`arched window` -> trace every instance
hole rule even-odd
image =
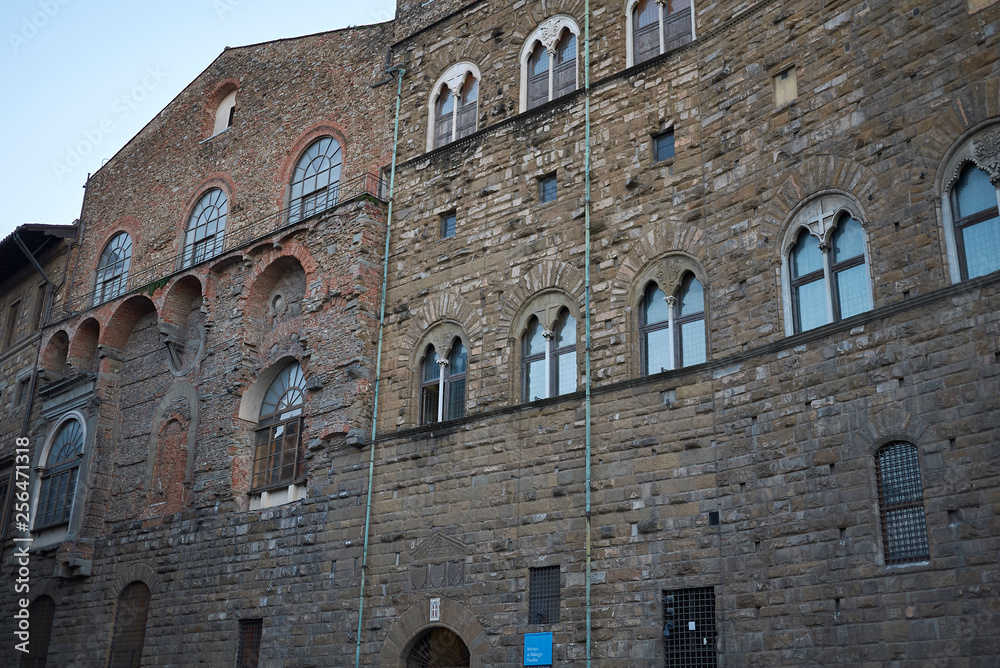
[[[407,654],[406,661],[406,668],[433,668],[446,666],[450,668],[465,668],[471,665],[471,655],[461,637],[447,628],[434,628],[425,632],[416,639]]]
[[[929,548],[917,446],[906,442],[893,442],[882,447],[876,454],[876,471],[885,564],[907,563],[929,559]]]
[[[252,486],[256,490],[289,485],[305,479],[306,469],[302,449],[302,419],[306,386],[304,376],[298,363],[292,363],[282,369],[271,382],[263,398],[256,431]]]
[[[421,390],[421,424],[430,424],[465,416],[466,398],[466,384],[468,353],[461,340],[456,338],[453,342],[447,361],[440,358],[433,346],[429,346],[423,363]]]
[[[111,239],[102,252],[98,262],[93,301],[93,305],[97,305],[121,295],[125,292],[132,252],[132,242],[129,234],[125,232],[120,232]]]
[[[851,209],[855,206],[843,195],[828,195],[808,203],[796,215],[785,236],[785,253],[782,266],[786,312],[786,334],[798,333],[865,312],[872,308],[871,276],[867,259],[865,230]]]
[[[290,223],[304,219],[336,205],[339,199],[342,162],[341,145],[333,137],[323,137],[310,144],[299,160],[294,171],[290,195],[289,218]]]
[[[149,588],[142,582],[136,581],[127,585],[120,595],[115,615],[115,622],[108,668],[140,668],[151,597]]]
[[[436,94],[431,100],[431,130],[433,142],[428,148],[437,148],[462,138],[475,132],[478,128],[478,109],[479,77],[478,70],[468,63],[460,63],[450,68],[435,87]]]
[[[77,419],[67,419],[59,428],[48,451],[41,474],[39,498],[34,525],[35,530],[67,524],[70,520],[76,491],[81,460],[84,450],[84,433],[83,426]]]
[[[521,51],[521,111],[525,111],[572,92],[578,88],[577,48],[579,29],[575,21],[570,16],[558,15],[545,20],[530,34]]]
[[[186,229],[182,259],[182,269],[216,256],[222,252],[228,209],[226,194],[221,189],[211,189],[201,197],[191,213]]]
[[[625,18],[628,24],[629,50],[626,64],[630,66],[638,64],[678,48],[691,41],[694,33],[694,26],[691,0],[630,0]]]
[[[998,199],[997,188],[990,180],[989,173],[968,162],[962,169],[960,176],[952,188],[950,198],[961,279],[966,280],[991,273],[1000,269],[1000,215],[998,211]]]
[[[693,273],[687,271],[673,296],[667,297],[657,284],[651,282],[645,289],[639,309],[642,369],[644,374],[652,374],[705,362],[707,353],[703,286]]]
[[[34,600],[29,607],[30,634],[29,653],[21,656],[20,668],[45,668],[46,664],[55,612],[55,605],[52,598],[43,595]]]
[[[533,401],[572,392],[577,389],[576,336],[576,321],[567,308],[562,310],[557,319],[553,330],[545,330],[537,317],[532,316],[522,339],[522,363],[523,395],[524,401]]]
[[[232,126],[235,114],[236,97],[237,91],[233,90],[226,95],[220,103],[216,110],[213,131],[214,136],[226,130]]]

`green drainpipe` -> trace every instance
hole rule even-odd
[[[397,93],[392,162],[390,180],[384,254],[376,364],[376,373],[372,415],[369,464],[362,567],[359,597],[359,614],[357,631],[355,667],[360,668],[364,596],[366,581],[371,513],[373,494],[373,484],[378,406],[381,369],[381,361],[385,316],[386,288],[388,276],[390,238],[394,198],[394,188],[396,168],[402,81],[406,71],[401,68],[394,68],[397,75]]]
[[[591,277],[590,273],[591,261],[591,145],[590,82],[590,9],[589,0],[585,0],[584,54],[585,58],[585,264],[585,437],[585,458],[586,486],[585,490],[586,542],[586,667],[591,668],[592,652],[592,616],[591,593],[592,565],[591,514],[591,455],[592,441],[591,434],[592,408],[591,385]]]

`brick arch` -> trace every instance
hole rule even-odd
[[[948,163],[953,152],[957,150],[965,138],[986,124],[1000,121],[1000,79],[989,79],[968,86],[955,95],[948,107],[934,117],[928,130],[921,135],[921,141],[916,147],[913,169],[926,175],[934,174],[934,190],[927,195],[940,199],[951,176],[942,172],[940,168]]]
[[[637,280],[653,263],[670,254],[689,258],[698,268],[707,265],[708,246],[703,229],[680,223],[654,224],[651,230],[631,244],[622,255],[622,262],[612,280],[611,291],[611,308],[616,310],[629,308],[633,306]],[[703,270],[701,274],[694,272],[707,288],[710,282]]]
[[[155,305],[149,298],[143,295],[134,295],[119,304],[110,317],[106,326],[101,333],[99,344],[109,346],[120,350],[124,348],[137,323],[141,318],[150,313],[156,313]]]
[[[348,159],[349,144],[347,138],[347,134],[338,122],[330,118],[316,123],[304,130],[288,150],[287,154],[275,174],[275,204],[278,209],[283,209],[288,206],[288,191],[296,165],[304,152],[314,141],[327,136],[333,137],[341,146],[341,182],[352,176],[349,172],[350,166]],[[357,162],[361,162],[360,157]]]
[[[480,315],[463,297],[455,293],[443,292],[433,296],[423,305],[415,310],[409,325],[400,338],[400,354],[398,359],[400,367],[406,367],[411,361],[411,355],[419,355],[418,346],[432,328],[443,322],[451,321],[457,323],[468,337],[466,344],[471,356],[472,346],[482,346],[482,325]]]
[[[46,343],[42,355],[42,367],[49,371],[60,374],[64,372],[67,363],[70,340],[68,335],[65,330],[60,329],[53,334]]]
[[[116,601],[127,586],[134,582],[141,582],[149,588],[151,595],[159,592],[160,578],[152,568],[145,563],[140,562],[124,566],[120,565],[116,570],[116,574],[112,583],[108,590],[108,598]]]
[[[266,299],[281,278],[289,271],[300,270],[304,273],[307,293],[310,279],[315,276],[315,263],[306,249],[299,244],[294,244],[297,248],[291,249],[292,243],[278,251],[269,251],[262,255],[255,264],[246,281],[242,299],[244,315],[248,317],[261,318],[267,311]],[[303,255],[310,265],[303,261]]]
[[[874,413],[868,421],[857,431],[851,444],[850,454],[855,457],[873,456],[884,445],[893,441],[906,441],[918,446],[938,440],[933,428],[923,417],[895,405],[889,405]]]
[[[484,668],[489,645],[485,631],[477,618],[462,603],[446,598],[441,598],[440,621],[431,622],[429,616],[429,604],[425,600],[411,607],[396,619],[389,631],[381,650],[379,665],[389,668],[406,668],[406,654],[419,635],[426,631],[436,627],[446,628],[457,634],[469,649],[472,668]]]
[[[98,344],[100,340],[101,326],[96,318],[90,317],[84,320],[77,328],[71,340],[67,360],[71,366],[86,371],[96,371]]]
[[[177,255],[179,256],[183,253],[184,245],[184,236],[192,211],[199,200],[209,191],[216,188],[221,189],[226,195],[228,210],[226,225],[226,233],[232,229],[234,200],[237,190],[235,182],[227,172],[215,172],[205,177],[192,191],[188,198],[180,208],[181,216],[176,225],[175,234],[177,241]]]
[[[245,303],[255,294],[255,290],[263,289],[257,287],[259,279],[278,261],[282,258],[294,258],[305,272],[307,284],[317,276],[317,264],[309,250],[297,239],[290,239],[285,242],[280,249],[272,247],[264,252],[255,260],[252,268],[245,279],[243,294],[243,299]]]
[[[785,180],[766,195],[767,205],[760,214],[761,233],[775,240],[779,239],[800,208],[818,195],[833,193],[843,193],[861,205],[873,209],[878,207],[887,189],[870,169],[850,159],[829,155],[822,155],[809,158],[795,168]],[[870,221],[871,210],[860,211],[866,223]],[[775,267],[780,261],[780,253],[775,252]]]
[[[528,307],[529,302],[541,293],[548,291],[564,292],[578,306],[574,317],[580,318],[584,299],[585,282],[583,272],[567,263],[555,261],[543,261],[532,266],[504,299],[499,317],[498,332],[508,332],[510,337],[516,338],[519,334],[514,331],[519,317]]]
[[[204,139],[212,136],[215,122],[215,116],[220,104],[228,95],[234,91],[238,91],[241,86],[239,79],[232,77],[228,77],[217,82],[210,88],[204,98],[201,128],[201,134]]]
[[[202,281],[196,276],[191,273],[176,279],[165,292],[159,308],[159,317],[162,322],[173,324],[180,324],[185,320],[193,302],[202,297],[203,291]]]

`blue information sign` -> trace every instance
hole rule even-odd
[[[552,633],[535,633],[533,634],[525,634],[524,639],[524,666],[552,666]]]

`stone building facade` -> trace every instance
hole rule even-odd
[[[551,642],[552,665],[753,666],[841,664],[990,666],[1000,657],[998,428],[1000,424],[1000,59],[1000,3],[978,0],[932,7],[918,2],[518,2],[438,2],[399,2],[395,22],[228,50],[89,182],[67,296],[43,329],[39,414],[31,422],[36,466],[31,604],[52,611],[48,659],[54,665],[522,666],[527,644]],[[80,425],[76,460],[48,460],[70,422]],[[133,249],[127,276],[116,273],[108,249],[126,247]],[[58,475],[77,476],[75,492],[47,497]],[[3,617],[10,620],[19,603],[6,597]],[[14,568],[9,531],[3,568]]]

